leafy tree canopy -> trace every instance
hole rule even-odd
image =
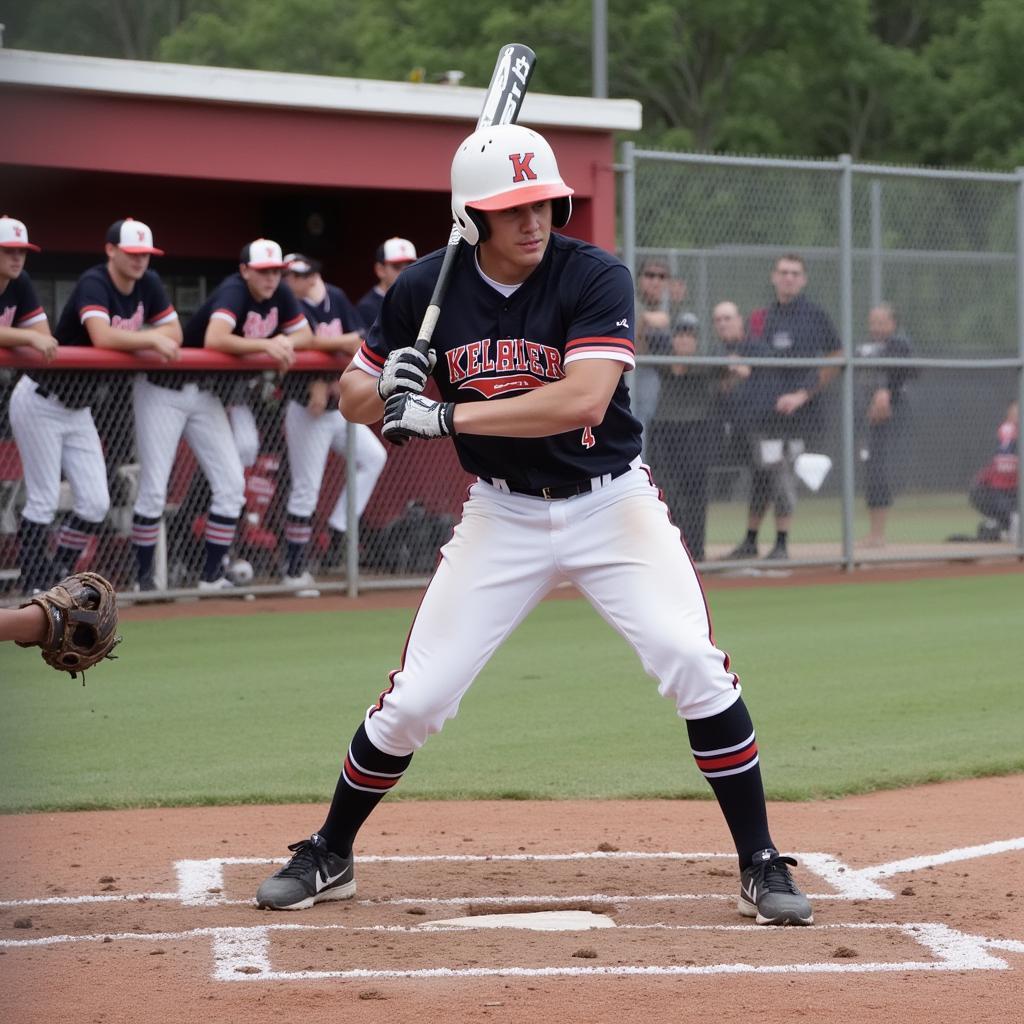
[[[820,157],[846,152],[863,159],[1008,168],[1024,163],[1024,9],[1020,0],[608,0],[609,95],[641,100],[645,125],[636,140],[652,147]],[[486,85],[498,46],[510,38],[530,42],[540,56],[534,87],[540,91],[587,95],[591,86],[591,0],[510,0],[499,7],[463,0],[263,0],[35,0],[4,13],[7,46],[130,58],[370,78],[439,80],[449,69],[463,72],[465,85]]]

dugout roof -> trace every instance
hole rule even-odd
[[[373,251],[382,239],[396,234],[412,239],[422,254],[445,243],[449,222],[449,163],[458,143],[475,125],[485,90],[456,85],[417,84],[120,60],[0,49],[0,78],[8,120],[17,129],[8,134],[0,174],[4,211],[27,222],[33,240],[45,249],[32,267],[50,268],[101,254],[103,229],[116,218],[134,216],[152,225],[157,244],[169,254],[158,268],[189,269],[231,265],[243,243],[263,234],[325,260],[327,273],[356,294],[369,285]],[[615,242],[614,132],[639,129],[642,111],[638,102],[530,93],[520,120],[543,131],[556,148],[563,176],[576,190],[571,232],[613,249]]]

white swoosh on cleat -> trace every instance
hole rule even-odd
[[[315,877],[316,891],[318,893],[331,885],[343,876],[345,872],[343,871],[336,875],[330,876],[324,881],[318,871]]]

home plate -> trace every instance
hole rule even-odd
[[[478,915],[424,923],[421,927],[427,929],[434,927],[481,928],[505,928],[547,931],[574,931],[616,927],[614,923],[608,916],[587,911],[568,910],[505,914]]]

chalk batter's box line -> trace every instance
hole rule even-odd
[[[256,981],[429,979],[442,978],[656,975],[863,973],[926,971],[1008,970],[1011,965],[994,952],[1024,953],[1024,941],[991,938],[961,932],[941,923],[915,922],[910,923],[843,923],[819,925],[813,930],[837,933],[896,930],[926,948],[936,959],[924,961],[837,963],[833,961],[775,965],[730,964],[592,967],[581,966],[465,968],[438,967],[412,970],[274,971],[270,962],[270,940],[272,932],[363,932],[381,929],[333,924],[273,924],[238,928],[218,927],[159,933],[102,933],[83,936],[66,935],[24,940],[0,940],[0,947],[27,948],[86,942],[172,942],[208,937],[212,943],[214,963],[213,981]],[[631,930],[654,928],[665,931],[767,934],[765,928],[755,925],[658,925],[625,926]],[[467,931],[459,928],[404,928],[405,932]],[[812,934],[801,929],[800,936]]]
[[[833,886],[833,891],[808,894],[813,900],[891,900],[895,895],[875,880],[921,869],[1024,849],[1024,836],[970,847],[958,848],[858,869],[853,868],[829,854],[812,851],[795,855],[805,868]],[[229,857],[179,860],[174,864],[179,884],[176,891],[126,894],[95,894],[2,900],[0,906],[9,908],[115,902],[163,901],[195,906],[250,905],[252,900],[230,900],[223,896],[225,866],[285,863],[283,858]],[[713,859],[735,860],[732,853],[708,852],[586,851],[563,854],[429,855],[370,855],[357,858],[360,864],[551,862],[617,860],[664,860],[690,862]],[[395,905],[425,903],[452,904],[470,901],[500,904],[559,902],[569,899],[622,903],[670,900],[732,899],[722,894],[678,893],[643,896],[593,894],[568,897],[456,897],[446,901],[435,898],[359,901],[366,904]]]

